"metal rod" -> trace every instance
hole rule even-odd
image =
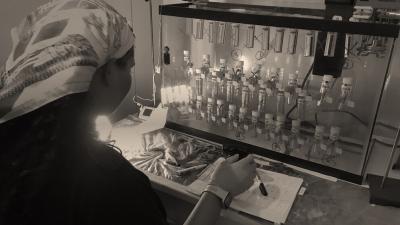
[[[393,160],[397,147],[398,141],[399,143],[400,135],[400,125],[399,128],[398,128],[394,143],[392,147],[392,149],[388,162],[385,173],[384,177],[382,179],[381,188],[384,188],[384,186],[386,179],[388,176],[389,172],[391,168],[391,163],[392,165]]]

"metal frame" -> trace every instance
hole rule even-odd
[[[268,11],[272,12],[267,14],[246,12],[230,11],[226,10],[227,5],[235,6],[231,4],[217,3],[208,3],[206,7],[198,7],[193,4],[184,3],[180,4],[161,5],[159,8],[159,14],[162,15],[210,20],[219,21],[267,26],[282,27],[298,29],[315,30],[329,32],[333,32],[377,36],[397,38],[399,34],[399,26],[392,24],[383,24],[363,22],[353,22],[324,19],[325,10],[320,10],[293,8],[282,8],[263,6],[257,7],[257,12]],[[301,14],[305,17],[296,17],[292,14]],[[219,10],[210,10],[209,5]],[[248,10],[255,10],[254,7]]]

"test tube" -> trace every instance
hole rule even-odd
[[[250,98],[249,93],[250,95],[249,90],[248,82],[244,82],[243,84],[242,91],[242,102],[241,100],[242,105],[240,106],[247,108],[249,107]]]
[[[219,67],[221,74],[225,75],[224,74],[226,73],[227,69],[226,59],[221,58],[219,61]]]
[[[262,30],[262,36],[261,49],[264,51],[268,51],[270,48],[270,28],[268,27],[264,27]]]
[[[237,106],[233,104],[229,104],[228,109],[228,119],[229,121],[228,128],[231,129],[233,128],[233,123],[235,119],[236,107]]]
[[[217,76],[216,72],[212,72],[211,87],[211,98],[216,99],[218,95],[219,88],[217,80]]]
[[[276,29],[275,38],[275,44],[274,49],[275,53],[280,53],[282,52],[284,37],[284,29],[278,29],[277,31]]]
[[[225,113],[224,112],[224,102],[225,104],[224,100],[220,99],[217,100],[217,105],[216,114],[218,118],[219,118],[223,117]]]
[[[275,144],[278,144],[278,146],[281,142],[281,140],[283,133],[285,122],[285,116],[283,115],[277,115],[276,121],[275,124],[275,128],[273,140],[274,140]]]
[[[250,25],[247,27],[247,31],[246,46],[248,48],[253,48],[254,46],[255,31],[255,27],[254,25]]]
[[[341,97],[340,102],[338,108],[340,110],[342,110],[343,106],[347,103],[346,102],[349,98],[351,94],[352,90],[353,79],[349,77],[344,77],[343,80],[341,88]]]
[[[320,91],[321,97],[319,101],[317,102],[317,106],[320,106],[323,102],[328,91],[329,91],[333,77],[332,75],[324,75],[323,78],[323,82],[322,80]]]
[[[225,40],[226,28],[226,23],[224,22],[219,22],[218,24],[218,28],[217,43],[220,44],[224,44]]]
[[[215,23],[217,22],[211,21],[209,23],[209,33],[208,31],[209,37],[209,43],[216,43],[216,33],[217,35],[216,29],[216,25]]]
[[[233,82],[231,78],[231,76],[232,75],[228,74],[226,76],[226,99],[227,103],[233,103],[234,87]]]
[[[315,129],[315,131],[312,145],[310,150],[308,151],[307,158],[310,159],[312,158],[321,159],[322,155],[323,155],[322,153],[321,144],[323,143],[323,139],[325,130],[325,127],[322,125],[317,125]]]
[[[315,37],[315,32],[313,31],[311,31],[307,33],[305,37],[304,54],[305,57],[310,57],[314,55]]]
[[[214,114],[213,110],[214,106],[214,102],[215,102],[213,98],[208,98],[207,103],[207,120],[210,124],[212,121],[212,117]]]
[[[257,136],[257,126],[259,118],[260,115],[258,111],[254,110],[252,112],[252,125],[253,127],[255,136]]]
[[[244,124],[246,117],[247,112],[247,108],[243,107],[242,106],[239,110],[239,122],[240,124]]]
[[[337,35],[339,35],[335,32],[328,32],[327,35],[325,46],[324,56],[326,56],[333,57],[335,54],[336,45],[337,39]],[[335,16],[334,15],[333,20],[342,20],[342,17],[340,16]]]
[[[297,87],[298,78],[298,74],[294,73],[296,74],[289,74],[288,83],[288,87],[287,85],[286,92],[288,93],[288,97],[287,100],[288,104],[291,104],[294,97],[295,91]]]
[[[341,128],[336,126],[332,126],[330,129],[330,133],[328,142],[327,151],[327,156],[326,158],[327,162],[331,162],[336,158],[337,154],[338,153],[336,153],[339,148],[339,141]]]
[[[270,133],[271,135],[271,131],[272,133],[274,129],[274,125],[273,114],[267,113],[265,115],[265,131],[266,129],[265,136],[266,140],[268,140],[268,142],[271,138]]]
[[[239,41],[240,29],[240,25],[238,24],[232,24],[232,38],[231,43],[233,47],[238,47],[239,45]]]
[[[298,120],[301,121],[305,121],[306,111],[306,101],[305,99],[306,95],[306,91],[302,90],[298,93],[297,104]]]
[[[199,120],[201,119],[202,103],[202,96],[197,96],[196,107],[196,119]]]
[[[296,54],[297,43],[298,35],[298,30],[291,30],[289,34],[288,47],[288,54]]]
[[[210,55],[208,54],[204,54],[202,57],[202,61],[201,72],[205,74],[207,76],[210,72]]]
[[[240,78],[243,75],[244,71],[244,61],[236,61],[235,64],[235,72]]]
[[[263,113],[266,105],[266,97],[267,99],[266,92],[266,88],[262,81],[261,80],[261,84],[258,92],[259,93],[258,96],[258,111],[261,113]]]
[[[198,19],[194,19],[193,21],[194,25],[194,29],[193,29],[195,33],[194,34],[195,39],[203,39],[204,24],[204,20]]]
[[[281,115],[285,114],[285,99],[284,90],[281,86],[278,88],[277,97],[277,106],[276,111],[277,115]]]
[[[291,151],[295,150],[299,148],[298,138],[299,132],[300,134],[301,121],[299,120],[292,120],[291,134],[289,142],[289,148]]]

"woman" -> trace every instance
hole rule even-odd
[[[134,63],[134,35],[126,20],[111,7],[102,1],[84,0],[52,1],[31,14],[16,28],[12,30],[13,50],[0,77],[0,138],[2,145],[0,152],[0,224],[147,224],[151,225],[166,224],[166,216],[162,204],[151,187],[149,180],[144,174],[137,170],[118,153],[111,148],[97,140],[93,125],[95,118],[100,115],[107,115],[112,118],[118,114],[115,110],[130,90],[131,79],[130,70]],[[241,193],[251,185],[255,174],[255,165],[250,156],[238,162],[236,156],[224,161],[214,173],[211,184],[234,195]],[[217,219],[222,206],[221,198],[211,191],[206,191],[203,195],[185,224],[213,224]]]

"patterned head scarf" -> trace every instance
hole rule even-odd
[[[135,37],[126,19],[119,14],[116,10],[102,0],[56,0],[40,7],[24,19],[20,25],[12,29],[11,34],[13,42],[12,51],[0,76],[0,124],[30,112],[50,102],[70,94],[84,92],[88,90],[94,72],[111,59],[117,59],[122,57],[133,47]]]

